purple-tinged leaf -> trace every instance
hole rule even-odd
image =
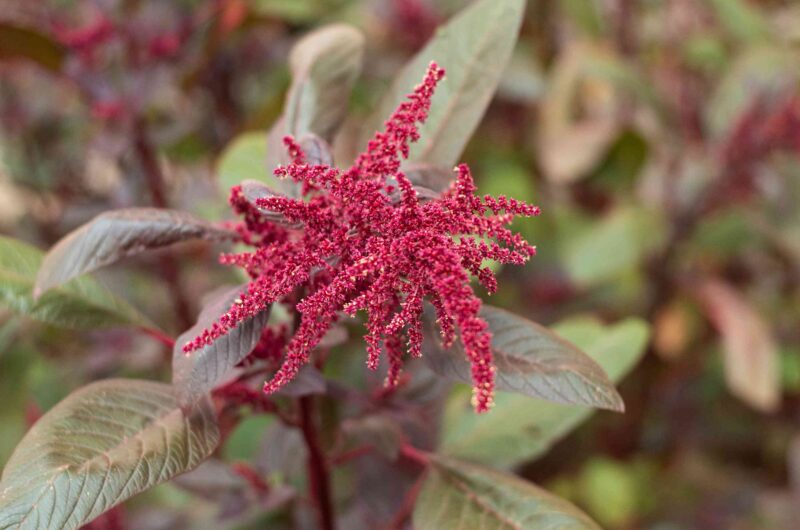
[[[299,228],[302,224],[290,222],[283,214],[259,206],[256,202],[260,199],[276,197],[285,197],[285,195],[275,191],[259,181],[253,180],[246,180],[241,183],[242,196],[269,221],[291,228]]]
[[[76,277],[127,257],[152,249],[168,246],[179,242],[196,239],[215,240],[232,239],[237,236],[231,231],[197,218],[186,212],[153,208],[132,208],[105,212],[73,231],[58,242],[46,255],[38,274],[33,296],[38,297],[43,293]]]
[[[333,155],[329,143],[315,134],[311,133],[307,133],[297,141],[304,152],[307,163],[314,165],[322,165],[333,166]]]
[[[755,310],[744,297],[728,284],[716,279],[709,279],[700,284],[696,292],[710,320],[722,336],[726,384],[731,392],[747,404],[761,411],[768,412],[776,410],[780,404],[780,387],[779,356],[776,343],[768,324]]]
[[[624,403],[606,374],[598,364],[574,345],[538,324],[503,310],[484,305],[480,314],[487,322],[492,333],[492,348],[497,369],[496,376],[496,390],[514,392],[557,403],[588,406],[624,412]],[[430,311],[426,312],[427,334],[424,344],[424,358],[430,367],[438,374],[471,383],[470,365],[458,340],[450,349],[442,349]]]
[[[384,414],[372,414],[361,417],[348,419],[342,422],[341,429],[351,447],[366,445],[373,447],[377,452],[388,459],[393,461],[397,458],[404,435],[397,421]]]
[[[300,397],[308,395],[323,394],[327,393],[327,384],[323,375],[319,370],[309,365],[302,368],[292,380],[276,392],[277,394],[295,397]]]
[[[182,350],[183,346],[217,321],[235,302],[246,287],[237,286],[213,296],[201,312],[195,325],[184,333],[176,340],[173,356],[173,383],[177,388],[181,404],[188,404],[203,396],[225,380],[229,372],[252,351],[258,342],[269,318],[270,307],[266,308],[256,315],[243,321],[210,344],[187,355]]]
[[[432,455],[431,472],[426,478],[413,512],[413,525],[416,530],[455,530],[465,528],[488,530],[557,529],[562,530],[600,530],[599,526],[570,502],[560,498],[517,476],[450,458]]]
[[[348,102],[353,85],[361,70],[365,40],[361,32],[350,26],[342,24],[333,24],[314,31],[299,41],[291,51],[289,61],[293,79],[286,102],[286,132],[298,138],[308,133],[314,133],[326,140],[330,141],[346,115]]]
[[[446,70],[446,77],[437,89],[428,118],[420,130],[420,141],[411,146],[408,163],[428,163],[450,168],[456,164],[467,142],[474,132],[491,100],[508,63],[515,45],[525,10],[525,0],[478,0],[460,12],[438,30],[430,41],[398,74],[391,87],[383,97],[363,129],[360,143],[364,145],[383,126],[383,122],[422,78],[430,63],[434,61]]]
[[[211,400],[203,399],[188,410],[180,407],[172,386],[155,382],[127,379],[113,379],[93,383],[74,392],[37,421],[21,442],[5,466],[0,484],[0,529],[35,530],[44,528],[75,529],[136,494],[194,468],[211,454],[219,442],[219,433]]]
[[[450,168],[428,164],[410,164],[405,170],[406,177],[416,186],[422,187],[440,193],[446,190],[455,179],[455,172]]]
[[[364,37],[358,30],[343,24],[333,24],[312,32],[295,45],[290,56],[290,65],[292,81],[287,97],[284,114],[275,122],[267,137],[267,170],[271,172],[279,165],[288,163],[288,156],[282,142],[283,136],[290,135],[298,139],[308,134],[313,134],[330,143],[345,117],[352,88],[361,70],[363,57]],[[297,187],[291,182],[286,181],[283,191],[292,196],[299,196]]]

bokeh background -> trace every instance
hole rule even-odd
[[[527,267],[501,270],[500,290],[494,302],[547,325],[575,315],[610,322],[637,315],[651,325],[646,357],[620,386],[628,408],[626,415],[598,414],[521,473],[580,505],[607,529],[797,529],[800,508],[800,4],[787,0],[530,0],[521,37],[495,99],[464,155],[485,193],[510,195],[541,205],[543,216],[517,224],[540,252]],[[47,248],[67,232],[104,210],[135,205],[170,206],[217,220],[226,216],[226,190],[243,179],[263,176],[264,133],[279,114],[289,81],[287,54],[299,35],[328,22],[349,22],[367,34],[366,64],[351,101],[352,115],[334,148],[341,160],[350,156],[360,117],[366,116],[397,70],[451,14],[467,3],[463,0],[91,0],[5,1],[0,6],[0,232]],[[0,463],[4,462],[29,425],[70,391],[89,380],[121,374],[165,379],[162,347],[153,340],[122,330],[75,333],[45,326],[0,310]],[[202,294],[231,277],[206,246],[158,253],[99,274],[102,280],[174,334],[191,324]],[[127,504],[137,528],[157,528],[159,510],[180,509],[188,500],[178,488],[166,484]],[[256,418],[225,448],[232,459],[255,453],[263,423]]]

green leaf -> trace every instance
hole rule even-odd
[[[511,467],[544,454],[551,446],[584,421],[594,412],[590,409],[531,400],[523,396],[499,392],[496,396],[496,405],[489,414],[477,415],[470,408],[468,395],[462,392],[451,397],[446,410],[441,447],[442,452],[497,467]],[[647,323],[638,319],[628,319],[611,326],[605,326],[594,320],[578,319],[556,325],[553,329],[587,353],[600,365],[614,382],[620,381],[633,367],[644,353],[649,334]]]
[[[435,61],[446,70],[446,77],[439,85],[433,98],[429,117],[420,129],[420,141],[412,146],[408,162],[435,164],[449,168],[454,166],[481,119],[496,89],[516,43],[525,7],[525,0],[478,0],[441,27],[429,43],[403,68],[377,106],[362,132],[362,145],[366,143],[383,124],[414,87],[421,82],[431,61]]]
[[[234,233],[193,216],[186,212],[154,208],[131,208],[110,211],[99,215],[61,239],[46,255],[37,276],[34,297],[71,279],[122,259],[152,249],[158,248],[193,239],[219,240],[235,238]]]
[[[768,38],[770,34],[770,30],[769,26],[762,16],[758,9],[749,6],[747,0],[709,0],[717,15],[721,23],[732,35],[741,40],[749,42],[761,40]]]
[[[572,344],[540,325],[501,309],[485,305],[481,309],[480,316],[486,320],[492,333],[491,343],[496,369],[496,390],[513,392],[553,402],[603,408],[618,411],[624,411],[624,404],[603,370],[594,360]],[[428,312],[428,333],[424,358],[430,367],[438,374],[471,383],[471,366],[463,350],[463,346],[458,341],[449,349],[443,349],[439,344],[433,320]]]
[[[210,401],[204,401],[187,413],[179,408],[171,386],[148,381],[113,379],[91,384],[73,393],[42,417],[21,441],[4,470],[0,484],[0,529],[25,529],[58,528],[64,530],[77,528],[114,506],[134,495],[195,467],[209,456],[220,440],[214,410]]]
[[[188,355],[182,351],[183,345],[198,336],[202,331],[212,326],[235,302],[242,292],[246,290],[246,286],[237,286],[213,296],[211,300],[202,310],[195,325],[180,336],[176,341],[173,354],[173,382],[176,387],[181,404],[188,404],[201,397],[211,390],[246,356],[251,352],[258,342],[269,318],[271,306],[240,323],[234,328],[207,346]]]
[[[267,132],[248,132],[235,137],[224,149],[217,161],[217,172],[218,182],[222,192],[227,194],[229,189],[249,179],[257,179],[263,181],[269,181],[272,177],[271,168],[267,168]]]
[[[572,281],[584,288],[619,278],[624,274],[637,268],[649,250],[656,247],[665,235],[661,219],[655,212],[637,208],[621,207],[581,232],[573,235],[565,244],[561,252],[564,265]]]
[[[7,237],[0,236],[0,302],[14,311],[39,321],[58,326],[72,328],[91,328],[122,325],[135,325],[155,328],[156,326],[127,303],[117,298],[90,277],[80,278],[50,290],[34,301],[32,294],[36,276],[42,262],[42,252],[30,245]]]
[[[431,469],[418,498],[413,515],[413,525],[416,530],[454,530],[468,528],[475,530],[521,530],[525,529],[582,530],[600,530],[599,526],[572,504],[516,476],[449,458],[434,455]]]
[[[252,12],[258,15],[273,17],[286,21],[297,23],[306,23],[319,17],[321,10],[330,8],[321,4],[320,0],[248,0],[248,6]]]
[[[26,59],[36,63],[45,68],[54,71],[59,71],[66,55],[66,51],[63,46],[44,34],[30,28],[21,27],[5,23],[0,23],[0,60],[11,59]]]

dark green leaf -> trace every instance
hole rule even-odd
[[[592,409],[531,400],[523,396],[501,392],[496,395],[496,405],[489,414],[477,415],[471,409],[468,393],[462,392],[452,396],[446,410],[441,449],[445,453],[496,467],[511,467],[542,455],[555,443],[594,413]],[[593,320],[579,319],[554,326],[554,330],[587,353],[600,364],[612,381],[618,382],[630,371],[644,353],[648,338],[648,328],[646,322],[636,319],[629,319],[610,326],[605,326]]]
[[[362,145],[368,141],[403,100],[423,78],[429,64],[433,60],[446,70],[446,77],[439,85],[433,98],[430,114],[426,122],[420,129],[420,141],[412,146],[409,162],[428,163],[449,168],[455,164],[480,121],[496,89],[516,43],[525,7],[525,0],[479,0],[461,12],[439,30],[430,42],[404,67],[378,105],[363,131]]]
[[[181,404],[187,404],[201,397],[211,390],[246,356],[251,352],[259,340],[263,329],[266,325],[269,318],[271,305],[255,316],[247,319],[209,345],[188,355],[181,350],[183,346],[217,321],[236,301],[247,286],[237,286],[213,296],[201,312],[195,325],[184,333],[176,340],[173,356],[173,382],[177,389]]]
[[[135,325],[155,328],[150,321],[125,302],[115,297],[90,277],[79,278],[49,291],[34,301],[32,294],[37,272],[42,262],[42,253],[34,247],[16,240],[0,236],[0,302],[14,311],[39,321],[58,326],[73,328],[91,328],[122,325]]]
[[[101,214],[64,237],[46,255],[37,276],[34,293],[36,297],[48,290],[71,279],[122,259],[151,249],[158,248],[193,239],[219,240],[235,238],[232,232],[195,217],[186,212],[153,208],[131,208],[111,211]]]
[[[171,386],[147,381],[115,379],[90,384],[70,395],[39,420],[23,439],[5,467],[0,484],[0,529],[32,529],[55,528],[66,530],[77,528],[125,499],[195,467],[212,453],[220,438],[211,401],[204,401],[187,413],[179,407]]]
[[[589,406],[619,411],[624,411],[624,404],[603,370],[597,363],[575,346],[542,326],[506,311],[485,305],[480,314],[487,322],[492,332],[492,349],[495,357],[497,390],[514,392],[558,403]],[[429,333],[425,340],[426,346],[424,358],[435,373],[471,383],[471,367],[459,342],[447,350],[440,347],[431,318],[427,318]]]
[[[572,504],[516,476],[445,457],[434,457],[432,467],[418,498],[413,515],[413,522],[415,530],[458,530],[468,528],[472,530],[600,530],[599,526]]]
[[[26,59],[32,61],[49,70],[60,71],[66,52],[63,46],[45,35],[33,29],[16,26],[6,23],[0,23],[0,60],[11,59]]]

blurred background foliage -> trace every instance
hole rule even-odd
[[[600,413],[547,452],[523,436],[526,419],[559,412],[500,396],[489,436],[479,437],[467,414],[466,395],[456,389],[446,410],[442,447],[456,454],[512,468],[581,506],[605,527],[617,529],[795,529],[800,511],[800,264],[800,4],[786,0],[529,0],[522,35],[496,97],[464,155],[485,193],[511,195],[543,206],[541,218],[520,221],[518,228],[538,246],[539,254],[527,267],[503,270],[495,303],[555,328],[588,350],[621,356],[647,342],[646,356],[620,386],[628,408],[626,415]],[[347,162],[358,147],[358,124],[370,111],[396,71],[465,0],[152,0],[5,0],[0,11],[0,231],[44,248],[101,211],[133,205],[172,206],[218,220],[227,216],[226,189],[246,178],[267,178],[265,131],[279,115],[289,80],[286,55],[299,36],[321,24],[340,21],[355,25],[367,35],[367,56],[351,102],[352,115],[334,147],[340,162]],[[91,380],[116,374],[166,379],[163,347],[149,338],[114,329],[79,335],[0,311],[0,462],[4,462],[28,426],[72,389]],[[174,335],[189,326],[204,294],[233,275],[214,262],[215,250],[187,244],[99,274],[100,280]],[[174,485],[163,485],[125,505],[128,528],[170,528],[179,513],[201,517],[212,509]],[[220,457],[228,461],[256,458],[291,466],[292,443],[264,416],[252,416],[237,426]],[[343,358],[332,370],[362,371],[360,355],[355,363]],[[648,322],[599,327],[634,315]]]

